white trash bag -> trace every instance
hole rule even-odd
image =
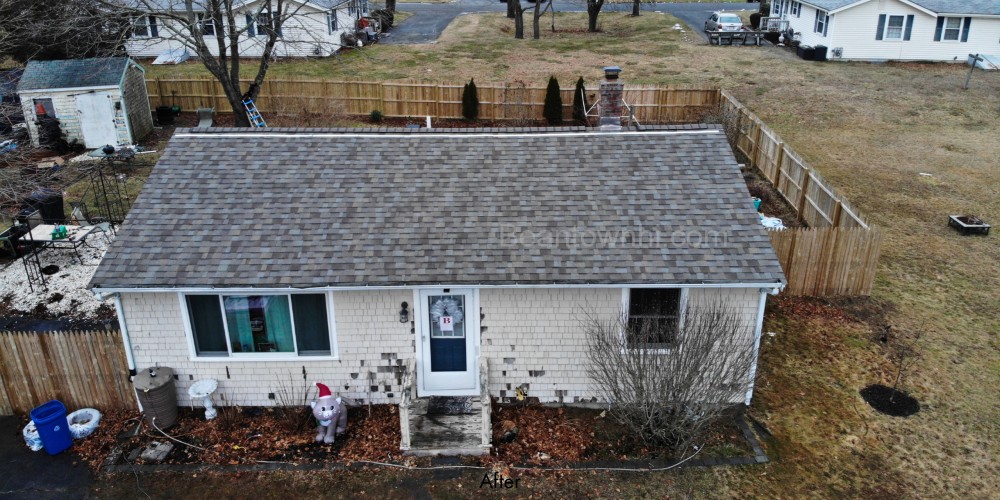
[[[26,444],[31,450],[36,452],[42,450],[43,444],[40,437],[34,422],[29,422],[24,428],[22,433]]]
[[[91,408],[85,408],[70,413],[67,417],[71,434],[74,439],[81,439],[90,436],[98,426],[101,419],[102,415],[98,410]]]

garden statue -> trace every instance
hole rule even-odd
[[[346,431],[347,419],[347,412],[340,397],[334,398],[328,386],[318,382],[314,383],[319,390],[318,399],[311,403],[314,417],[318,420],[316,442],[334,443],[336,435],[342,434]]]

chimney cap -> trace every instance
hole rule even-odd
[[[605,78],[609,80],[617,79],[622,69],[618,66],[605,66],[603,69],[605,73]]]

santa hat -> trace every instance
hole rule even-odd
[[[333,396],[330,389],[324,384],[318,382],[314,382],[319,391],[318,397],[320,398]]]

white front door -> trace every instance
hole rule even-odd
[[[478,365],[479,347],[479,311],[477,290],[444,288],[416,291],[416,312],[418,320],[418,395],[475,395],[479,393]]]
[[[107,93],[90,93],[76,95],[76,103],[85,146],[89,148],[99,148],[105,145],[118,146],[118,140],[115,121],[115,113],[111,95]]]

